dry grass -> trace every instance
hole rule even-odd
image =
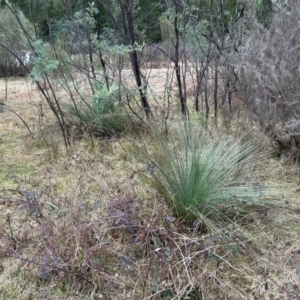
[[[9,96],[4,102],[19,113],[28,124],[34,135],[33,140],[18,118],[7,110],[0,115],[0,299],[175,299],[300,299],[300,243],[299,192],[299,170],[297,166],[290,167],[282,161],[272,159],[270,155],[261,162],[258,180],[280,185],[283,195],[282,202],[287,208],[274,208],[249,215],[229,230],[227,242],[215,236],[206,236],[197,226],[190,228],[178,220],[174,220],[158,195],[140,180],[139,173],[147,171],[145,166],[140,163],[135,155],[135,145],[142,142],[133,134],[118,140],[92,140],[88,138],[75,141],[71,149],[65,150],[52,117],[48,116],[42,127],[51,146],[47,147],[41,133],[39,123],[39,96],[36,90],[22,80],[10,80],[8,84]],[[4,82],[0,81],[0,102],[4,97]],[[146,136],[143,142],[150,144]]]

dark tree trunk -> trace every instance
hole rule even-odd
[[[145,87],[144,87],[142,82],[140,69],[138,59],[137,52],[136,50],[132,50],[132,51],[130,54],[130,59],[133,71],[134,71],[135,78],[137,86],[138,86],[141,99],[142,106],[145,112],[147,118],[149,118],[151,113],[150,108],[146,95]]]
[[[216,58],[214,74],[214,91],[213,95],[214,105],[214,116],[216,120],[217,118],[218,102],[218,71],[218,58]]]
[[[141,74],[140,65],[139,63],[137,51],[134,49],[135,45],[134,23],[133,8],[133,0],[129,0],[128,6],[125,6],[126,12],[126,16],[128,27],[128,37],[130,40],[131,45],[133,49],[130,53],[130,59],[132,68],[134,72],[136,83],[139,90],[141,102],[143,108],[147,118],[151,117],[150,116],[151,111],[150,110],[150,106],[147,99],[146,92],[146,86],[143,86],[142,78]]]
[[[203,69],[200,71],[197,70],[197,83],[195,95],[195,108],[198,113],[199,111],[199,96],[202,91],[202,88],[203,80],[207,67],[206,65],[204,68],[202,64]]]
[[[178,22],[178,18],[176,15],[174,20],[175,40],[175,50],[174,65],[176,76],[178,88],[179,97],[181,105],[181,111],[184,116],[188,115],[187,114],[186,98],[184,95],[182,82],[181,77],[179,61],[180,61],[179,52],[179,37]]]
[[[101,65],[103,70],[106,85],[108,92],[109,90],[109,79],[107,74],[106,65],[105,61],[103,57],[102,52],[103,51],[99,50],[99,56]],[[97,39],[98,43],[100,40],[101,28],[100,11],[100,2],[97,0],[97,4],[98,12],[96,17],[96,21],[97,25],[96,24],[97,32]]]
[[[205,82],[204,91],[205,95],[204,96],[205,100],[206,114],[206,122],[207,122],[209,117],[209,113],[210,109],[209,108],[208,93],[207,84],[208,86],[207,77],[208,70],[206,71]]]

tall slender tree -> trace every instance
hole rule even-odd
[[[147,98],[146,87],[141,70],[140,64],[138,56],[138,52],[136,48],[137,36],[136,29],[137,25],[135,17],[136,15],[136,4],[134,0],[115,0],[113,1],[99,0],[103,6],[106,10],[119,32],[123,39],[124,43],[130,47],[129,53],[131,66],[134,73],[135,80],[140,96],[141,104],[145,113],[147,118],[149,118],[151,112],[149,103]]]

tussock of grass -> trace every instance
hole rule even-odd
[[[262,148],[257,138],[238,137],[207,131],[197,127],[192,128],[191,124],[183,124],[183,129],[176,129],[167,137],[158,135],[154,135],[154,148],[146,154],[152,174],[147,177],[152,186],[163,196],[167,204],[173,211],[175,215],[189,222],[199,220],[208,228],[213,231],[219,227],[213,222],[219,219],[229,222],[237,215],[255,208],[262,208],[270,204],[269,198],[275,195],[267,195],[267,187],[257,183],[253,180],[251,172],[254,164],[258,158]]]

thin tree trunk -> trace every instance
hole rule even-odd
[[[232,91],[231,88],[228,92],[228,103],[230,115],[232,112]]]
[[[198,71],[197,69],[197,83],[195,97],[195,108],[198,113],[199,111],[199,96],[202,91],[202,88],[203,80],[207,67],[206,65],[201,71]]]
[[[141,101],[141,103],[147,118],[149,118],[151,113],[150,106],[147,99],[146,92],[146,86],[143,86],[141,75],[140,65],[139,64],[137,52],[134,48],[135,44],[134,26],[133,9],[133,0],[131,0],[129,5],[126,8],[126,12],[129,38],[130,38],[133,49],[130,53],[130,59],[132,68],[134,72],[136,83],[138,87],[140,95]]]
[[[103,71],[106,84],[107,89],[109,92],[109,79],[107,73],[105,59],[104,61],[103,55],[101,50],[99,50],[99,53],[100,61]],[[97,14],[97,41],[100,42],[101,27],[100,12],[100,2],[97,0],[98,13]]]
[[[207,77],[208,73],[208,69],[207,69],[205,77],[204,93],[205,104],[206,110],[206,123],[207,123],[209,116],[209,111],[210,111],[209,107],[208,94],[208,90],[207,86],[208,84]]]
[[[86,36],[88,43],[88,49],[90,68],[91,66],[92,77],[94,81],[96,80],[96,76],[94,64],[93,53],[92,40],[91,38],[89,25],[86,19],[85,14],[85,7],[83,4],[83,2],[81,2],[81,7],[82,15],[84,23],[84,27]],[[89,81],[91,86],[91,89],[94,96],[95,93],[94,86],[94,82]],[[88,71],[89,73],[89,70]]]
[[[176,15],[174,21],[175,39],[175,56],[174,61],[175,67],[174,65],[175,70],[178,88],[179,97],[181,105],[181,110],[183,115],[186,116],[187,114],[186,98],[184,97],[182,81],[181,82],[181,77],[179,61],[179,37],[178,22],[178,18]]]
[[[213,95],[214,105],[214,113],[215,121],[217,121],[217,117],[218,103],[218,71],[218,57],[217,57],[215,62],[214,77],[214,91]]]
[[[8,77],[6,76],[4,77],[5,83],[5,100],[7,100],[8,92]]]

